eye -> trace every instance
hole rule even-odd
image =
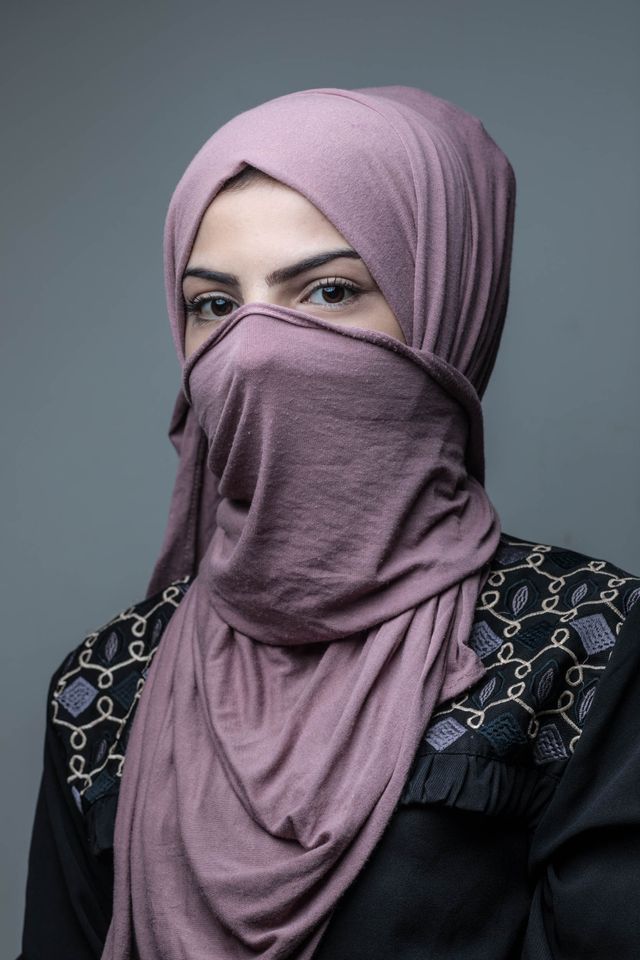
[[[336,277],[323,279],[317,282],[302,301],[331,309],[342,308],[357,300],[361,293],[360,289],[353,283]],[[213,292],[199,295],[191,299],[184,299],[184,307],[187,315],[194,325],[201,325],[224,319],[238,306],[236,302],[221,294]],[[321,301],[309,299],[316,293],[320,293]],[[345,298],[346,292],[350,295]]]
[[[202,294],[184,302],[185,311],[194,324],[204,324],[216,320],[222,319],[233,310],[228,308],[235,302],[224,296],[216,293]]]
[[[351,282],[339,279],[340,278],[326,278],[318,282],[303,300],[304,303],[308,301],[315,305],[323,306],[331,308],[339,308],[352,302],[358,298],[360,292],[357,286]],[[312,295],[319,291],[323,291],[321,294],[322,297],[328,296],[328,300],[324,299],[320,302],[309,300]],[[344,294],[348,291],[351,295],[345,301]]]

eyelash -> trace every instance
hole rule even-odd
[[[204,325],[216,320],[223,320],[230,316],[233,311],[222,315],[204,318],[198,316],[198,311],[206,304],[215,301],[232,299],[219,294],[202,294],[183,302],[187,314],[195,325]],[[353,294],[348,300],[334,304],[321,304],[331,310],[342,308],[356,300],[361,293],[360,289],[351,282],[335,277],[333,278],[325,278],[314,285],[307,295],[308,298],[317,290],[329,286],[341,287]],[[313,304],[318,307],[320,304]]]

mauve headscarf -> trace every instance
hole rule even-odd
[[[127,749],[116,823],[114,911],[103,958],[150,960],[306,960],[312,956],[338,899],[364,865],[395,809],[423,732],[435,707],[481,678],[484,667],[467,645],[476,603],[500,536],[500,520],[484,488],[481,397],[495,361],[508,299],[515,184],[510,163],[476,118],[440,98],[408,86],[355,89],[317,88],[284,95],[235,116],[214,133],[189,164],[171,199],[165,229],[166,284],[172,332],[184,374],[169,433],[181,457],[165,540],[148,593],[189,572],[198,573],[165,630],[141,696]],[[257,167],[305,195],[358,251],[397,318],[407,344],[383,333],[260,302],[243,304],[225,319],[184,363],[181,279],[203,214],[222,184],[246,164]]]

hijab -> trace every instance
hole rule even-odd
[[[196,576],[166,628],[143,687],[129,739],[116,820],[114,907],[103,959],[309,960],[339,899],[371,855],[396,807],[424,730],[435,707],[479,681],[485,670],[468,643],[477,600],[501,535],[500,519],[485,489],[481,397],[494,364],[507,307],[515,195],[513,168],[478,119],[443,99],[407,85],[356,89],[316,88],[279,96],[231,118],[203,144],[180,179],[169,204],[164,234],[165,278],[171,329],[183,376],[168,433],[180,457],[167,528],[147,593],[188,572]],[[301,193],[320,210],[360,255],[400,324],[406,343],[381,331],[349,326],[268,302],[248,302],[226,316],[191,355],[185,359],[182,278],[201,219],[221,186],[248,163]]]

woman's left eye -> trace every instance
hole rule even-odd
[[[326,306],[330,308],[341,307],[355,300],[359,294],[359,288],[352,283],[336,278],[322,280],[312,289],[303,302],[319,291],[329,291],[329,301],[324,300],[320,303],[309,301],[317,305]],[[352,295],[345,301],[342,295],[348,290]],[[336,302],[335,297],[341,298]]]

